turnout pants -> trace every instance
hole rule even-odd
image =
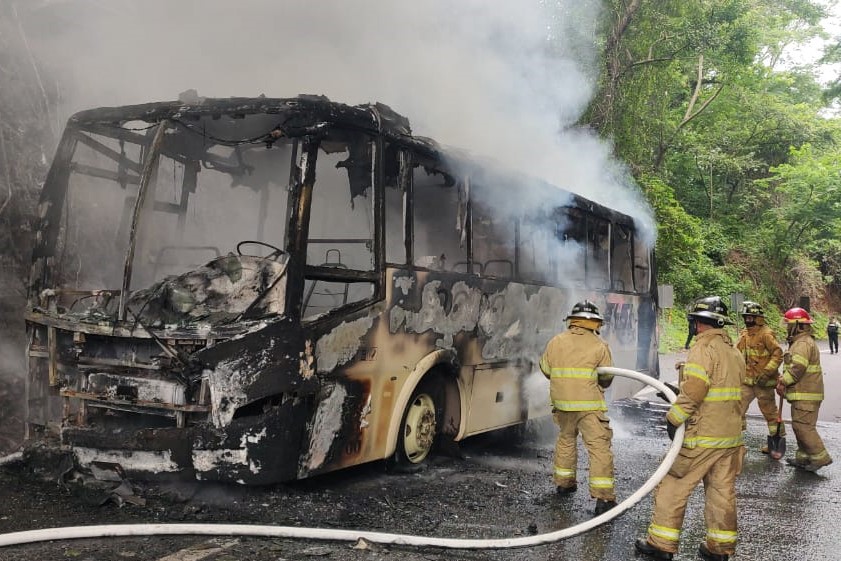
[[[761,412],[766,421],[769,435],[775,435],[777,430],[778,409],[776,399],[775,389],[773,386],[769,387],[742,384],[741,389],[741,402],[743,421],[743,429],[747,428],[744,417],[753,399],[757,399],[758,405]],[[786,434],[784,423],[780,428],[780,435],[783,436]]]
[[[653,519],[648,529],[648,542],[659,549],[673,553],[677,552],[688,499],[697,485],[703,481],[705,494],[706,546],[712,553],[732,555],[735,551],[737,535],[735,480],[741,470],[744,453],[744,446],[716,449],[699,448],[682,450],[670,471],[655,490]]]
[[[554,482],[559,487],[569,488],[576,485],[577,451],[577,438],[580,433],[589,456],[589,486],[591,496],[596,499],[615,500],[613,455],[611,450],[612,432],[607,415],[601,411],[559,411],[555,410],[554,419],[560,430],[555,448],[554,469]]]
[[[802,462],[808,462],[818,466],[828,465],[832,460],[821,438],[816,429],[816,425],[818,418],[820,402],[811,402],[793,401],[791,405],[791,413],[792,425],[798,448],[795,454],[795,460]]]

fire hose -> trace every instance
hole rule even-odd
[[[642,486],[615,507],[587,521],[559,530],[537,535],[513,538],[481,539],[445,538],[353,530],[241,524],[195,524],[189,523],[161,524],[129,524],[64,527],[24,531],[0,534],[0,547],[49,541],[90,538],[165,535],[191,535],[284,538],[355,542],[360,539],[377,544],[444,548],[449,549],[500,549],[529,547],[547,544],[573,537],[591,530],[621,515],[639,502],[654,489],[667,474],[681,449],[685,428],[681,424],[667,453],[657,469]],[[640,372],[614,367],[600,367],[598,372],[630,378],[652,386],[666,395],[671,403],[676,399],[674,392],[662,382]]]
[[[23,454],[19,451],[7,455],[1,458],[0,459],[0,466],[19,461],[23,459]]]

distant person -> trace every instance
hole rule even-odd
[[[794,459],[787,459],[787,464],[813,472],[832,463],[832,459],[816,429],[820,406],[824,396],[823,372],[820,363],[820,352],[812,336],[812,319],[807,311],[797,306],[785,312],[784,318],[787,328],[787,339],[789,343],[789,349],[784,358],[783,372],[779,379],[776,387],[778,394],[783,395],[791,405],[791,421],[797,444],[797,448]]]
[[[555,449],[553,478],[559,494],[574,493],[577,488],[577,440],[580,433],[589,457],[589,492],[596,502],[594,513],[598,515],[616,506],[614,486],[614,464],[611,446],[613,433],[606,415],[607,405],[604,396],[605,389],[612,383],[612,376],[597,374],[596,369],[602,366],[613,366],[612,356],[608,345],[598,335],[604,320],[595,304],[585,300],[574,305],[566,320],[568,329],[552,338],[548,343],[540,361],[540,369],[549,380],[554,419],[560,430]]]
[[[778,410],[774,388],[777,382],[778,369],[782,361],[783,351],[772,331],[766,324],[763,309],[757,302],[744,301],[742,307],[742,315],[745,326],[736,345],[737,350],[743,355],[746,365],[746,375],[741,386],[741,402],[743,419],[752,401],[756,398],[760,410],[766,421],[769,435],[785,436],[785,426],[781,425],[778,432]],[[761,453],[769,454],[767,443],[760,448]]]
[[[735,480],[741,470],[744,454],[742,435],[741,382],[745,374],[745,364],[723,327],[734,322],[728,318],[726,306],[719,296],[712,296],[696,300],[689,315],[697,321],[697,340],[689,352],[683,371],[679,394],[666,415],[666,426],[671,439],[681,424],[687,426],[681,452],[655,492],[653,516],[645,538],[638,539],[635,544],[636,552],[654,559],[671,560],[677,551],[688,500],[699,483],[704,483],[706,538],[699,546],[698,554],[707,561],[727,561],[735,552],[737,531]]]
[[[838,354],[838,342],[839,328],[841,325],[835,317],[832,317],[828,324],[826,329],[829,342],[830,352],[832,354]]]
[[[696,326],[695,319],[690,316],[688,319],[688,333],[684,348],[688,350],[690,346],[691,341],[696,334],[697,330]]]

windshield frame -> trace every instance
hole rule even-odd
[[[113,325],[138,322],[130,317],[129,303],[135,293],[148,287],[137,285],[135,257],[139,240],[150,223],[143,218],[151,210],[150,197],[158,163],[162,155],[178,158],[180,154],[170,154],[166,146],[167,131],[178,125],[168,118],[147,125],[144,129],[149,130],[140,163],[132,165],[140,172],[134,203],[124,210],[130,210],[130,221],[124,233],[116,238],[126,240],[125,250],[120,253],[122,277],[110,283],[77,288],[59,286],[59,263],[62,257],[59,243],[65,243],[62,222],[64,216],[73,211],[68,208],[72,177],[77,166],[75,159],[81,135],[94,134],[117,140],[129,138],[135,143],[140,137],[125,123],[107,125],[71,120],[65,130],[41,195],[39,219],[29,289],[29,302],[40,314],[63,316],[69,313],[81,321],[92,323],[107,321]],[[294,229],[298,213],[294,209],[295,200],[294,191],[300,187],[300,178],[306,164],[300,153],[301,140],[298,136],[284,135],[288,153],[281,154],[289,175],[281,180],[277,208],[283,215],[269,217],[282,234],[278,244],[283,253],[288,254],[290,247],[290,228]],[[286,280],[289,276],[291,262],[287,254],[282,262],[283,272],[266,287],[266,291],[283,290],[271,299],[281,305],[267,316],[284,316],[287,312]],[[267,293],[260,293],[234,321],[248,322],[264,318],[255,313],[257,305],[266,298]],[[73,309],[79,302],[97,309],[95,316],[87,317]],[[254,224],[266,219],[264,206],[255,207]],[[99,177],[109,183],[108,187],[118,190],[121,184],[110,177]],[[89,256],[96,255],[95,249],[80,246],[79,251]],[[244,250],[240,256],[261,258],[250,251]],[[246,241],[232,238],[232,249]],[[108,156],[119,158],[119,152]],[[270,115],[258,112],[254,115]]]

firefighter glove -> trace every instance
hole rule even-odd
[[[664,382],[664,386],[665,385],[676,395],[680,394],[680,389],[675,385],[668,382]],[[661,398],[664,402],[671,403],[664,392],[661,391],[656,393],[657,397]]]
[[[670,440],[673,441],[678,427],[674,425],[667,420],[666,423],[667,434],[668,434]]]

